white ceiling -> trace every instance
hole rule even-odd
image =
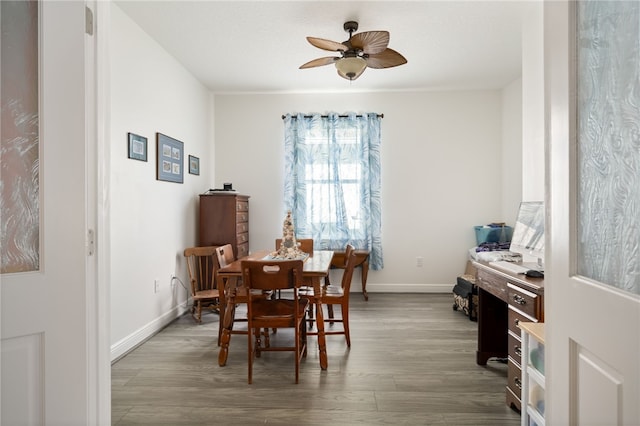
[[[250,92],[255,93],[440,90],[503,88],[521,75],[521,25],[530,2],[513,0],[499,1],[249,1],[140,1],[120,0],[115,3],[165,49],[187,68],[201,82],[216,93]],[[342,26],[348,19],[360,22],[358,31],[387,30],[391,35],[389,47],[403,54],[408,60],[407,65],[386,69],[367,69],[360,78],[353,82],[338,77],[334,65],[302,70],[297,67],[312,59],[332,55],[309,44],[304,37],[313,36],[341,42],[349,38]]]

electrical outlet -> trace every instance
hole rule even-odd
[[[176,285],[175,279],[176,281],[176,277],[173,273],[171,274],[170,275],[170,287],[171,289],[175,289]]]
[[[158,293],[160,289],[160,284],[158,279],[155,279],[154,282],[154,293]]]
[[[424,263],[424,261],[423,257],[420,256],[416,258],[416,267],[423,267]]]

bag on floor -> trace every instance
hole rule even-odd
[[[460,311],[469,317],[470,320],[477,321],[477,314],[478,298],[477,289],[475,285],[475,277],[470,275],[463,275],[458,277],[457,278],[457,282],[453,289],[453,298],[454,296],[453,310]]]

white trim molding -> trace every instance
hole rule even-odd
[[[173,321],[189,310],[188,305],[182,304],[175,307],[161,316],[147,324],[111,346],[111,362],[113,363],[120,359],[145,341],[156,334]]]
[[[416,283],[408,284],[394,283],[390,284],[372,283],[367,283],[367,293],[443,293],[451,293],[453,288],[454,284],[432,284]],[[357,291],[361,291],[360,287]]]

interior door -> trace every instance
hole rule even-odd
[[[546,422],[553,425],[639,425],[640,421],[640,143],[638,124],[640,113],[640,4],[636,2],[582,2],[548,1],[545,5],[545,73],[548,156],[547,161],[548,235],[546,303]]]
[[[32,253],[38,259],[20,272],[4,272],[1,278],[1,419],[3,425],[39,424],[62,425],[96,424],[92,397],[95,393],[95,364],[92,359],[96,351],[90,338],[97,308],[90,305],[94,284],[95,256],[89,256],[87,231],[92,220],[89,216],[88,200],[92,191],[87,182],[94,182],[95,167],[88,167],[87,143],[91,120],[86,107],[87,89],[93,77],[89,75],[86,61],[85,2],[42,2],[28,2],[37,6],[37,51],[36,60],[38,119],[36,125],[38,150],[36,196],[39,203],[35,221],[22,229],[39,230]],[[16,214],[2,217],[3,227],[18,227],[23,215]],[[19,203],[23,196],[18,190],[7,196],[3,193],[3,212],[8,203]],[[6,173],[3,165],[2,186],[21,178]],[[7,105],[19,106],[22,101],[18,93],[17,98],[8,100]],[[9,66],[3,51],[2,73]],[[7,142],[3,135],[3,153]],[[18,54],[13,60],[23,60]]]

